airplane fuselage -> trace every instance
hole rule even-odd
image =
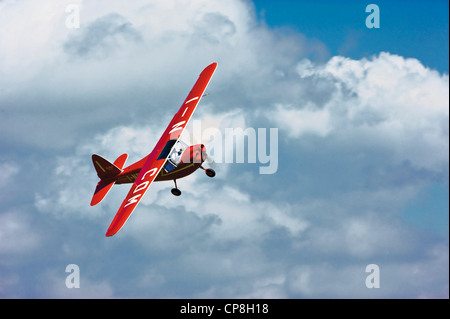
[[[182,152],[180,163],[170,171],[166,168],[167,163],[161,170],[155,179],[155,181],[166,181],[179,179],[190,175],[200,167],[204,161],[206,156],[206,150],[203,144],[198,144],[189,147]],[[143,166],[147,159],[148,156],[125,168],[116,178],[115,184],[119,184],[134,183]]]

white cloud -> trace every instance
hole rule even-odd
[[[222,112],[243,107],[240,100],[233,100],[233,96],[248,95],[247,101],[265,99],[272,94],[280,95],[288,77],[287,70],[296,59],[296,55],[308,50],[306,37],[277,35],[257,23],[250,4],[243,1],[166,1],[137,1],[132,4],[99,1],[62,2],[56,7],[50,0],[35,4],[31,2],[15,3],[2,8],[2,14],[10,18],[0,20],[1,29],[5,34],[0,39],[10,38],[9,29],[16,29],[14,40],[0,42],[0,71],[8,81],[4,86],[6,95],[2,98],[2,105],[8,109],[1,132],[17,144],[46,149],[72,148],[85,133],[95,134],[99,128],[108,129],[121,123],[146,118],[148,122],[157,123],[167,105],[178,105],[184,97],[173,92],[187,92],[201,69],[213,61],[219,62],[219,71],[215,77],[215,91],[222,102],[215,106],[216,110],[220,107]],[[80,4],[80,29],[69,29],[64,25],[67,14],[64,9],[68,3]],[[275,77],[269,90],[265,81],[248,80],[273,78],[274,74],[281,74],[282,80],[279,84]],[[34,134],[23,138],[27,127],[35,127]],[[13,19],[18,12],[23,19]],[[55,135],[54,130],[65,134]]]
[[[438,172],[443,172],[448,165],[449,145],[448,141],[449,127],[449,80],[448,75],[440,75],[436,71],[425,68],[417,59],[408,59],[387,53],[380,53],[380,55],[369,59],[354,60],[338,56],[334,57],[324,64],[315,65],[308,60],[298,62],[299,82],[309,79],[309,81],[328,83],[332,89],[328,98],[319,105],[309,98],[315,94],[309,91],[296,106],[277,105],[275,111],[268,112],[267,116],[283,129],[290,137],[299,138],[306,133],[316,134],[322,137],[336,136],[340,143],[350,140],[359,145],[368,144],[390,152],[397,163],[409,161],[413,167]]]
[[[306,107],[301,109],[297,109],[291,106],[277,105],[275,110],[267,113],[268,117],[273,120],[278,127],[286,131],[287,135],[294,138],[298,138],[305,134],[312,134],[324,137],[331,131],[330,114],[327,110],[310,110]]]

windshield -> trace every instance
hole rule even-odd
[[[172,139],[174,140],[169,140],[166,144],[164,148],[161,152],[157,160],[162,159],[167,159],[164,169],[168,172],[176,168],[179,163],[181,159],[181,156],[183,152],[188,146],[186,143],[180,140]]]
[[[186,143],[180,140],[178,140],[173,147],[172,150],[169,155],[168,158],[173,164],[178,165],[180,161],[182,153],[188,146]]]
[[[174,151],[175,149],[180,150],[181,148],[182,151],[188,147],[188,145],[182,141],[180,140],[173,139],[168,141],[158,157],[158,161],[160,159],[165,159],[170,158],[170,157]]]

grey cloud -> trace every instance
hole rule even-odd
[[[90,57],[99,58],[106,58],[118,50],[128,45],[142,41],[141,35],[126,18],[116,13],[111,14],[101,17],[86,26],[74,31],[74,34],[69,37],[63,46],[64,51],[70,55],[82,58]]]
[[[198,38],[202,39],[213,44],[217,44],[224,41],[227,41],[228,38],[233,36],[237,32],[235,24],[226,16],[218,12],[212,13],[206,13],[200,22],[196,24],[194,34],[194,41]]]

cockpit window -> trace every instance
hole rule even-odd
[[[162,159],[167,158],[167,161],[164,167],[167,172],[168,172],[176,168],[179,163],[181,159],[181,156],[183,152],[188,146],[186,143],[180,140],[170,140],[166,145],[158,158],[158,159]]]
[[[157,159],[166,159],[168,157],[169,153],[171,150],[173,146],[176,142],[178,140],[173,139],[168,141]]]
[[[179,140],[178,140],[177,144],[176,142],[169,156],[170,161],[176,165],[178,165],[181,159],[181,156],[183,152],[188,146],[183,142]]]

